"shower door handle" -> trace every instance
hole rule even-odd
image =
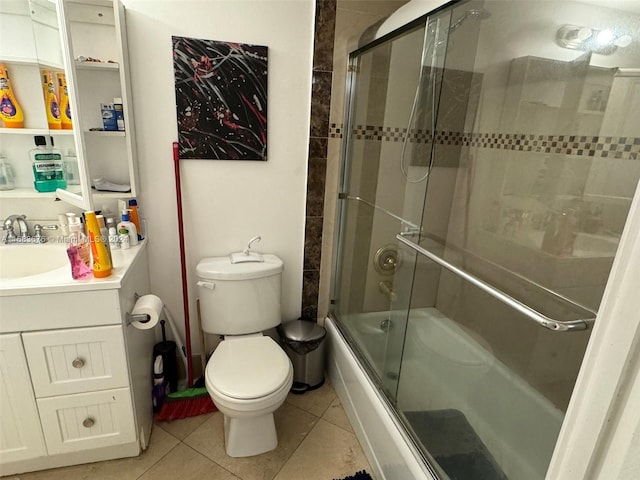
[[[428,258],[437,264],[472,284],[503,303],[524,315],[538,324],[548,329],[555,331],[571,331],[586,330],[595,322],[595,318],[590,318],[574,320],[564,321],[552,319],[505,293],[473,275],[450,263],[430,251],[398,234],[396,239],[418,253]]]

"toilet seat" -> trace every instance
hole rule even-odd
[[[291,362],[286,354],[270,336],[252,336],[225,339],[214,351],[207,365],[205,372],[206,383],[212,387],[219,394],[230,399],[245,400],[260,399],[280,390],[288,382],[292,369]]]

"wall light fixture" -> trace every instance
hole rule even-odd
[[[567,24],[560,27],[556,35],[556,41],[561,47],[570,49],[588,51],[603,55],[609,55],[614,53],[620,47],[624,48],[632,43],[632,36],[624,33],[617,33],[609,29],[599,30],[588,27],[583,27]]]

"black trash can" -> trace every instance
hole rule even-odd
[[[326,330],[315,322],[303,320],[296,320],[280,324],[278,330],[284,349],[293,364],[294,376],[291,392],[301,394],[305,392],[322,386],[324,382],[325,350],[325,344]]]

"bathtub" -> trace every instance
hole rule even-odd
[[[412,309],[408,322],[402,361],[402,372],[398,384],[397,409],[404,411],[427,411],[443,409],[456,409],[464,413],[468,421],[490,451],[503,472],[511,479],[524,480],[544,478],[563,419],[563,413],[492,354],[490,346],[446,317],[435,308]],[[333,320],[329,318],[325,323],[328,334],[328,373],[370,461],[373,470],[379,480],[429,479],[434,477],[422,456],[384,396],[369,377]],[[395,325],[394,312],[375,312],[345,316],[343,322],[351,324],[350,333],[369,353],[363,352],[376,371],[383,372],[384,352],[387,333],[380,327],[382,321],[391,318],[393,328],[403,328],[404,324]]]

